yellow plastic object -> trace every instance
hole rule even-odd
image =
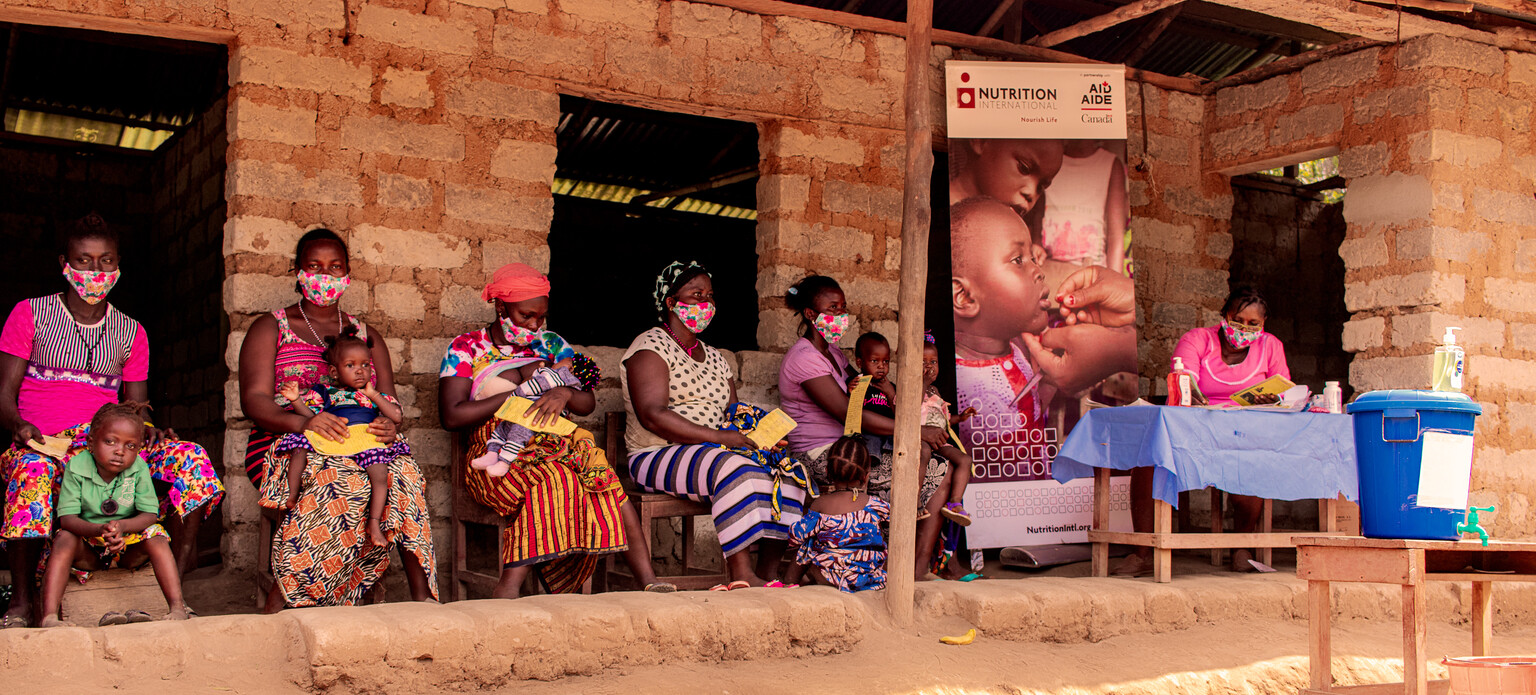
[[[575,432],[577,427],[575,423],[567,419],[560,417],[550,424],[536,426],[530,417],[524,415],[534,402],[524,397],[513,396],[508,398],[496,412],[494,417],[525,427],[531,431],[549,433],[561,436],[567,436]]]
[[[347,439],[342,442],[336,442],[312,431],[305,431],[306,437],[315,451],[323,455],[332,456],[350,456],[372,449],[380,448],[384,446],[375,436],[367,431],[368,424],[349,425],[349,433]]]
[[[39,444],[36,440],[28,440],[28,445],[33,449],[48,456],[55,458],[61,458],[66,455],[71,440],[67,438],[51,436],[42,436],[43,443]]]
[[[954,636],[945,636],[940,638],[941,643],[952,645],[967,645],[973,643],[977,635],[976,629],[972,628],[963,635],[958,637]]]
[[[862,412],[866,393],[872,382],[872,377],[867,375],[858,378],[850,390],[847,413],[845,419],[845,429],[844,436],[862,433]]]
[[[767,450],[773,448],[792,430],[797,426],[796,422],[780,409],[774,409],[759,420],[755,428],[747,435],[759,449]]]

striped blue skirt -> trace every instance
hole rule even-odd
[[[763,539],[787,540],[789,528],[802,518],[806,495],[804,489],[783,482],[778,490],[780,503],[776,519],[774,509],[775,477],[752,460],[716,446],[702,445],[673,445],[631,455],[629,459],[630,472],[637,483],[647,490],[709,503],[714,524],[725,556],[730,556]]]

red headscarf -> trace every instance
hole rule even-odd
[[[547,277],[535,269],[523,263],[510,263],[499,268],[493,275],[491,281],[487,284],[482,293],[483,300],[488,302],[494,299],[498,299],[504,302],[513,303],[549,295],[550,283]]]

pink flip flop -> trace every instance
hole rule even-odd
[[[765,583],[764,588],[798,588],[800,584],[787,584],[777,580]]]

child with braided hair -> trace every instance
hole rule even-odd
[[[849,435],[836,440],[827,452],[827,475],[830,485],[809,505],[802,518],[790,529],[789,548],[794,555],[794,562],[784,580],[786,584],[796,584],[807,570],[818,582],[826,583],[846,592],[884,589],[886,582],[886,544],[881,527],[889,522],[890,503],[865,492],[869,477],[871,457],[865,439],[858,435]]]

